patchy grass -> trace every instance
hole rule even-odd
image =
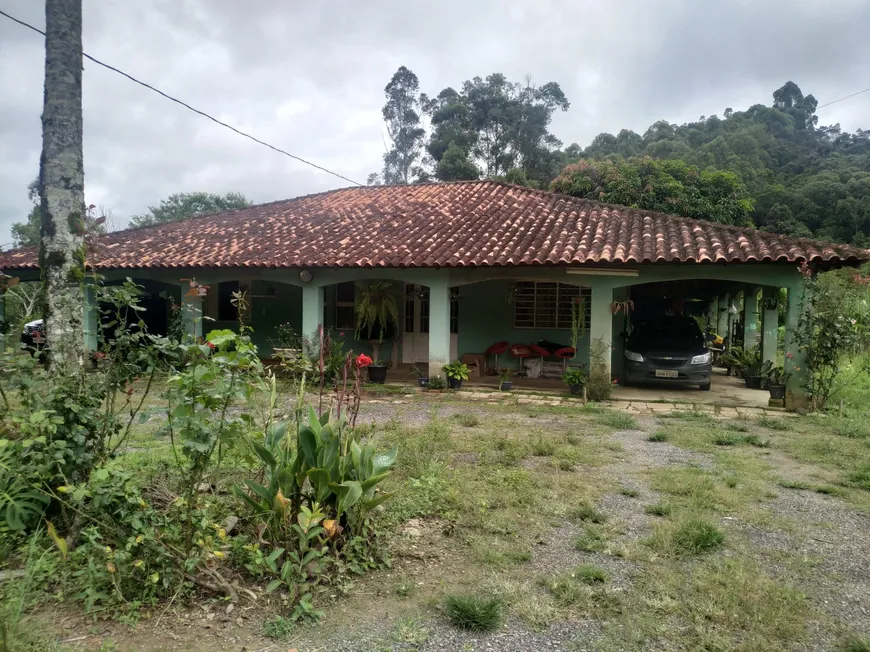
[[[846,480],[849,485],[868,491],[870,491],[870,464],[865,463],[846,475]]]
[[[758,448],[770,448],[770,440],[767,439],[763,439],[759,436],[755,434],[747,434],[742,437],[742,441],[745,443]]]
[[[764,416],[757,418],[757,423],[761,426],[771,430],[780,431],[786,431],[790,429],[789,423],[783,418],[779,418]]]
[[[837,652],[870,652],[870,638],[850,638],[836,648]]]
[[[695,410],[676,410],[670,413],[661,415],[661,418],[690,422],[701,423],[715,423],[716,419],[709,413]]]
[[[727,433],[720,433],[713,436],[712,441],[715,446],[735,446],[742,442],[743,438],[733,434]]]
[[[720,547],[725,543],[725,535],[714,525],[709,521],[700,517],[690,516],[667,524],[658,526],[652,537],[647,541],[648,545],[661,554],[675,557],[701,554]]]
[[[556,451],[556,443],[551,439],[540,436],[531,444],[531,449],[532,455],[541,457],[548,456],[552,456]]]
[[[647,439],[649,442],[653,442],[657,443],[661,442],[665,442],[669,440],[670,436],[668,432],[664,430],[658,430],[648,435]]]
[[[599,567],[587,564],[579,566],[573,573],[577,578],[580,581],[586,584],[590,584],[605,583],[608,578],[607,573]]]
[[[811,605],[800,590],[776,580],[759,565],[746,557],[710,557],[688,569],[678,562],[653,564],[638,582],[637,590],[630,593],[621,618],[616,619],[607,630],[604,643],[596,648],[611,651],[648,649],[649,641],[658,640],[662,649],[700,650],[767,651],[788,649],[807,640],[807,621]]]
[[[640,491],[636,489],[627,487],[621,487],[619,491],[621,495],[632,498],[636,498],[640,496]]]
[[[737,432],[744,433],[749,432],[748,426],[744,423],[736,421],[730,421],[725,423],[723,427],[727,430],[733,432]]]
[[[668,502],[658,502],[651,505],[647,505],[643,511],[648,514],[660,517],[669,517],[673,512],[673,508]]]
[[[290,619],[280,615],[275,615],[274,617],[264,622],[262,632],[265,637],[281,641],[289,638],[296,628],[296,624]]]
[[[418,619],[411,617],[398,619],[394,628],[392,637],[394,641],[410,645],[416,647],[423,645],[428,641],[430,633],[428,628],[424,627]]]
[[[597,422],[617,430],[637,430],[639,426],[635,418],[628,414],[612,410],[605,410],[596,416]]]
[[[574,544],[576,549],[587,552],[600,552],[606,550],[609,540],[606,530],[603,527],[594,525],[585,526],[581,535],[576,538]]]
[[[572,510],[571,515],[574,518],[589,523],[602,524],[607,521],[607,515],[593,507],[585,504],[581,504]]]
[[[454,417],[458,423],[464,427],[470,428],[479,426],[481,422],[480,418],[476,414],[470,413],[455,413]]]
[[[780,479],[778,483],[781,487],[789,489],[800,490],[809,490],[813,489],[813,485],[810,484],[803,481],[794,480]]]
[[[468,595],[461,595],[454,594],[446,596],[444,603],[444,609],[447,617],[451,624],[460,629],[479,631],[490,631],[499,627],[502,620],[502,602],[498,598]]]

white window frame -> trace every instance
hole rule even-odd
[[[526,330],[539,329],[570,330],[571,317],[570,306],[570,301],[578,296],[585,302],[586,309],[585,318],[585,330],[589,330],[591,323],[590,307],[591,301],[591,288],[552,281],[516,281],[514,288],[514,328]],[[543,309],[543,296],[550,306],[555,305],[554,321],[549,321],[549,314],[546,322],[543,314],[539,314],[539,300]],[[518,314],[521,308],[527,310],[531,307],[531,321],[526,315],[522,317]]]

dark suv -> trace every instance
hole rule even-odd
[[[712,367],[712,354],[707,348],[700,328],[693,318],[682,316],[666,316],[635,325],[635,329],[626,342],[625,355],[625,384],[655,383],[668,384],[698,384],[703,391],[711,389]]]

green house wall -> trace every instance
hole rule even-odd
[[[543,339],[571,346],[571,330],[567,328],[538,329],[534,328],[515,328],[514,323],[514,305],[508,298],[514,285],[512,280],[482,282],[461,287],[463,296],[459,301],[458,322],[458,352],[460,356],[469,353],[483,353],[491,345],[500,341],[507,341],[511,344],[521,343],[528,344],[535,343]],[[588,364],[588,334],[578,342],[579,354],[575,360]],[[519,360],[507,353],[499,356],[499,366],[516,369],[519,365]]]

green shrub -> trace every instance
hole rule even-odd
[[[449,621],[457,628],[478,631],[490,631],[496,629],[502,621],[502,602],[497,598],[453,594],[446,597],[444,601],[445,612]]]
[[[589,370],[586,387],[587,391],[587,398],[591,401],[599,402],[609,400],[612,394],[613,386],[607,363],[611,355],[611,347],[603,339],[599,338],[590,343],[589,357],[590,361]]]

